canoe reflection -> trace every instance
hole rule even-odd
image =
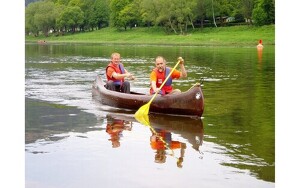
[[[191,147],[200,153],[200,146],[202,145],[204,136],[203,123],[201,119],[195,119],[186,117],[170,116],[157,115],[149,116],[150,126],[153,128],[150,128],[152,135],[150,139],[151,148],[156,150],[155,159],[155,163],[164,163],[166,160],[166,156],[169,155],[177,158],[177,167],[181,168],[183,165],[183,161],[186,150],[187,144],[183,142],[173,139],[172,135],[176,134],[185,139],[193,146]],[[179,155],[178,153],[176,157],[173,153],[179,150]],[[171,154],[168,154],[167,151],[172,152]]]
[[[116,119],[110,116],[107,116],[107,122],[106,131],[110,136],[109,142],[110,140],[112,144],[113,149],[114,148],[120,147],[120,138],[122,137],[122,133],[124,130],[131,131],[132,129],[132,122],[127,121],[119,119]]]
[[[173,116],[157,114],[152,114],[148,116],[149,118],[149,126],[151,134],[150,138],[150,146],[154,151],[154,163],[165,163],[168,157],[175,157],[177,160],[177,167],[181,168],[183,165],[184,158],[186,154],[188,145],[190,145],[193,149],[201,154],[200,147],[203,143],[204,133],[203,124],[202,120],[198,118],[196,119],[187,117],[177,116]],[[134,117],[120,114],[111,114],[112,118],[130,122],[135,122],[142,123],[137,121]],[[121,128],[121,132],[125,129]]]
[[[178,134],[185,139],[189,140],[188,141],[196,151],[199,151],[201,145],[202,145],[203,141],[204,131],[203,126],[203,122],[201,119],[197,119],[186,117],[177,116],[151,115],[150,114],[149,119],[150,123],[153,128],[158,128],[170,131],[173,134]]]

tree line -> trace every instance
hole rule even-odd
[[[42,32],[47,37],[50,32],[56,35],[62,35],[67,32],[73,33],[78,32],[95,30],[110,26],[120,29],[126,30],[133,27],[144,27],[159,26],[164,28],[167,33],[185,34],[191,29],[207,27],[220,27],[235,23],[261,26],[269,24],[275,24],[275,0],[42,0],[40,1],[32,2],[25,6],[25,31],[27,35],[30,34],[37,36]]]

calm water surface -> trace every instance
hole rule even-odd
[[[26,187],[62,188],[97,187],[206,187],[218,188],[262,187],[275,187],[275,46],[266,46],[262,53],[257,51],[255,47],[227,47],[145,46],[73,44],[50,44],[46,45],[26,44],[25,75],[25,102],[26,106],[25,135],[25,173]],[[202,119],[196,119],[163,115],[156,116],[150,115],[151,128],[141,124],[133,118],[134,112],[102,105],[98,100],[92,97],[91,86],[96,74],[103,74],[111,53],[115,51],[121,53],[123,63],[138,79],[132,82],[132,90],[147,92],[149,84],[149,74],[153,66],[154,58],[158,55],[164,56],[172,68],[178,56],[182,56],[185,60],[188,78],[174,82],[175,87],[185,91],[203,78],[203,89],[205,100],[205,109]],[[154,131],[163,135],[169,147],[163,149],[159,140],[152,136]]]

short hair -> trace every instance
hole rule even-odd
[[[120,54],[116,52],[115,52],[111,54],[111,59],[115,56],[119,56],[120,58]]]
[[[155,63],[156,61],[156,60],[161,58],[162,60],[163,58],[163,62],[166,63],[166,62],[165,58],[161,56],[157,56],[155,59]]]

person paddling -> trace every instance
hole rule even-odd
[[[152,71],[150,75],[150,84],[151,86],[150,90],[150,94],[154,94],[159,89],[161,85],[169,74],[171,72],[172,68],[166,66],[166,60],[161,56],[157,56],[155,60],[155,66],[156,66]],[[180,61],[180,71],[179,71],[175,69],[170,77],[166,82],[165,84],[159,92],[159,94],[163,95],[172,93],[181,92],[179,89],[173,89],[172,84],[172,80],[174,79],[178,79],[187,77],[187,73],[184,66],[184,60],[181,56],[180,58],[179,56],[178,61]]]

